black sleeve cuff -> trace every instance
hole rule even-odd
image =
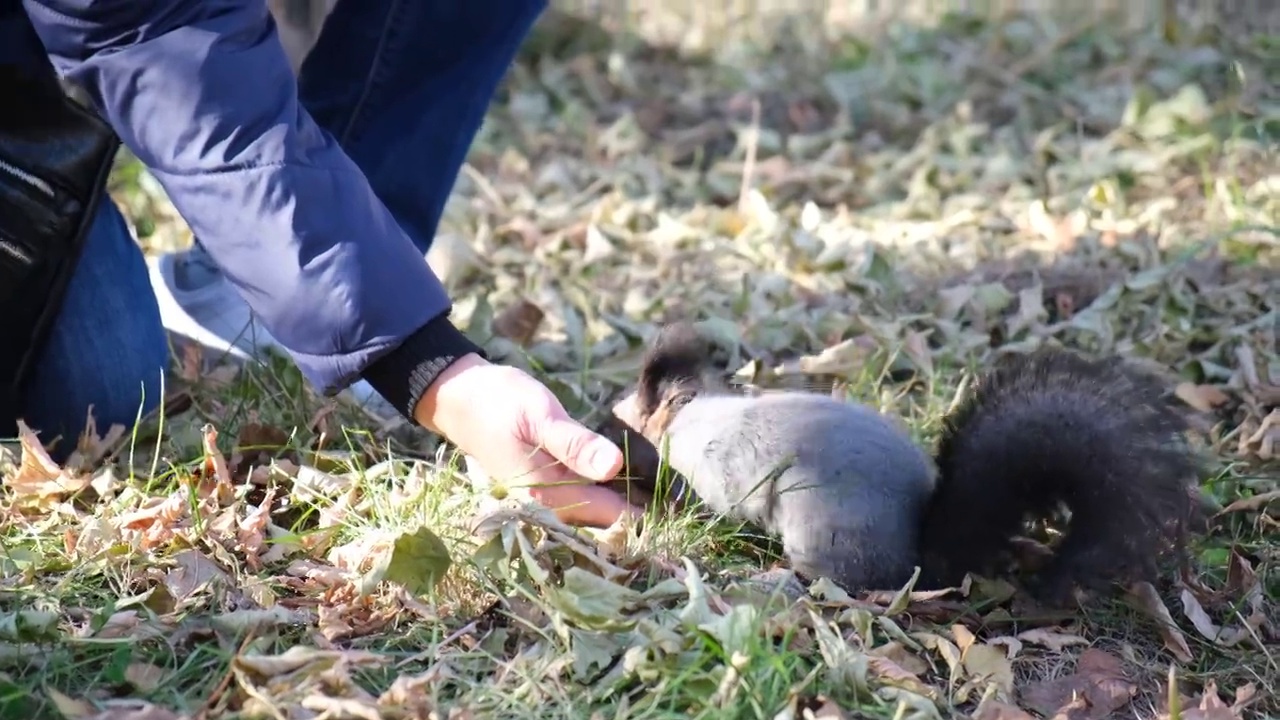
[[[436,317],[407,338],[399,347],[370,365],[363,373],[363,378],[394,407],[410,420],[414,420],[414,411],[420,399],[443,371],[459,358],[471,353],[486,357],[483,350],[452,325],[446,312]]]

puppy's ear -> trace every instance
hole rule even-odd
[[[671,386],[678,383],[697,383],[710,349],[707,342],[701,337],[692,324],[681,322],[667,325],[661,329],[645,355],[636,392],[637,408],[642,418],[651,415],[660,405]]]

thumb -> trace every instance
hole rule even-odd
[[[595,433],[568,417],[552,417],[546,419],[537,429],[539,436],[533,440],[575,474],[591,480],[602,481],[613,478],[621,468],[624,459],[620,449],[606,438]]]

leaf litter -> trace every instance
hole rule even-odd
[[[1217,460],[1201,491],[1218,506],[1198,567],[1165,587],[1128,588],[1129,614],[1037,617],[1009,583],[980,577],[932,594],[906,587],[851,595],[822,580],[805,589],[741,530],[668,516],[600,532],[576,531],[490,482],[477,489],[435,444],[393,417],[374,420],[308,394],[292,374],[271,368],[213,375],[188,351],[179,370],[190,417],[166,418],[150,448],[117,426],[100,435],[93,423],[61,465],[28,427],[3,455],[4,569],[0,592],[0,681],[17,704],[75,718],[323,718],[650,715],[669,710],[783,718],[906,717],[1101,717],[1156,706],[1161,717],[1247,717],[1280,697],[1274,580],[1280,394],[1275,223],[1280,195],[1263,126],[1278,101],[1253,79],[1265,67],[1253,49],[1112,34],[1097,25],[1053,36],[1046,25],[1015,15],[1002,22],[901,29],[878,47],[850,41],[818,56],[784,55],[766,64],[731,53],[715,62],[680,61],[655,50],[623,58],[596,53],[525,58],[513,70],[472,152],[429,259],[458,299],[454,317],[497,358],[538,372],[585,422],[603,423],[659,321],[693,315],[717,338],[716,358],[751,391],[804,386],[887,408],[924,440],[966,381],[965,368],[1051,341],[1145,358],[1173,369],[1170,387],[1203,432],[1205,455]],[[127,203],[180,226],[167,204],[136,199],[156,189],[142,181]],[[96,675],[82,677],[67,653],[88,653]],[[373,424],[375,437],[353,442],[349,428]],[[1054,53],[1017,54],[1042,42]]]

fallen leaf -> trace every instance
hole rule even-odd
[[[903,667],[888,657],[881,655],[868,654],[868,667],[872,674],[876,676],[882,684],[901,688],[926,697],[932,697],[936,694],[933,688],[921,681],[917,674]]]
[[[54,612],[42,610],[19,610],[0,613],[0,640],[8,642],[25,643],[46,641],[56,630],[58,622],[58,615]]]
[[[1190,699],[1182,698],[1182,708],[1178,715],[1177,720],[1243,720],[1243,716],[1240,712],[1248,701],[1248,697],[1242,703],[1237,692],[1237,701],[1229,706],[1219,697],[1216,683],[1209,679],[1198,698]],[[1157,716],[1157,720],[1171,720],[1171,714],[1167,711]]]
[[[76,494],[91,484],[91,477],[70,474],[54,461],[45,449],[34,431],[22,421],[17,421],[21,451],[20,464],[16,471],[5,478],[4,483],[14,495],[17,508],[38,512],[46,512],[68,496]]]
[[[190,507],[189,498],[186,492],[178,490],[163,498],[151,498],[136,510],[122,515],[118,518],[117,526],[124,535],[135,537],[140,536],[139,545],[146,550],[166,544],[171,541],[181,522],[187,515]]]
[[[341,662],[348,665],[374,666],[384,664],[388,661],[386,657],[373,653],[355,650],[324,650],[303,646],[293,646],[283,653],[274,655],[257,654],[237,656],[232,663],[238,668],[247,670],[262,678],[269,678],[289,674],[306,668],[311,672],[329,668]]]
[[[1043,628],[1038,628],[1019,633],[1016,637],[1024,642],[1043,646],[1055,652],[1061,652],[1067,647],[1075,645],[1088,645],[1090,641],[1077,635],[1058,632]]]
[[[1072,674],[1057,678],[1034,683],[1021,692],[1022,703],[1045,717],[1061,717],[1073,720],[1101,720],[1127,705],[1137,693],[1137,685],[1128,679],[1118,658],[1104,651],[1091,648],[1082,653]]]
[[[868,346],[867,342],[861,338],[852,338],[826,348],[816,355],[808,355],[802,356],[793,361],[784,362],[774,372],[780,376],[795,375],[830,375],[841,376],[850,374],[864,367],[874,348]]]
[[[53,688],[46,688],[45,691],[49,698],[62,716],[68,720],[80,720],[92,717],[96,712],[94,707],[86,701],[72,698]]]
[[[899,641],[892,641],[868,651],[869,655],[885,657],[903,669],[912,674],[918,676],[928,672],[930,668],[928,663],[913,653]]]
[[[1176,386],[1174,392],[1177,397],[1199,412],[1208,413],[1229,401],[1229,396],[1218,388],[1210,385],[1199,385],[1188,382],[1182,382]]]
[[[972,681],[985,682],[994,685],[1002,697],[1011,699],[1014,689],[1014,680],[1012,667],[1004,651],[994,646],[983,644],[973,644],[962,652],[962,664]]]
[[[165,670],[149,663],[143,662],[135,662],[130,664],[125,668],[124,676],[127,682],[140,692],[149,693],[161,686],[167,674]]]
[[[1022,650],[1022,643],[1018,638],[1014,637],[1002,636],[1004,637],[996,637],[988,639],[987,643],[993,646],[1002,647],[1006,648],[1005,654],[1007,659],[1013,660]]]
[[[89,471],[97,467],[102,460],[125,435],[127,430],[124,425],[117,423],[112,424],[104,436],[99,436],[97,430],[96,419],[91,405],[87,413],[85,429],[78,439],[77,445],[66,465],[78,468],[82,471]]]
[[[89,720],[189,720],[188,716],[181,716],[166,708],[145,702],[136,700],[121,700],[105,701],[103,710],[92,716]]]
[[[262,501],[255,507],[239,522],[236,531],[237,549],[244,554],[247,563],[250,569],[256,571],[262,567],[258,556],[266,542],[266,530],[269,523],[272,504],[275,498],[275,487],[268,489]]]
[[[974,720],[1037,720],[1034,716],[1013,705],[995,700],[989,700],[980,704],[978,710],[973,716]]]
[[[522,299],[502,310],[494,317],[492,325],[494,333],[513,342],[522,347],[527,347],[532,340],[544,318],[545,314],[538,306],[527,300]]]
[[[210,617],[210,625],[221,632],[238,637],[286,625],[299,625],[307,623],[311,619],[307,613],[278,605],[265,609],[242,609],[216,615]]]
[[[1280,500],[1280,490],[1274,490],[1234,501],[1222,509],[1218,514],[1220,515],[1237,512],[1257,510],[1275,501]]]
[[[965,652],[976,642],[976,638],[972,632],[965,626],[961,624],[954,624],[951,628],[952,636],[961,653]]]
[[[217,445],[218,432],[212,424],[205,424],[201,431],[205,459],[204,472],[206,477],[212,477],[214,481],[212,496],[221,504],[227,504],[234,496],[233,480],[225,457]]]
[[[128,609],[112,613],[102,625],[96,628],[92,625],[86,625],[77,632],[77,636],[101,640],[126,638],[135,641],[139,641],[163,637],[167,631],[153,622],[149,617],[145,617],[136,610]]]
[[[1243,628],[1228,628],[1217,625],[1210,617],[1189,589],[1184,588],[1181,592],[1180,597],[1184,613],[1202,637],[1218,645],[1225,647],[1231,647],[1250,637],[1249,631]]]
[[[1191,662],[1193,656],[1184,636],[1177,626],[1167,608],[1152,585],[1146,581],[1137,583],[1126,589],[1132,605],[1147,615],[1156,623],[1165,647],[1181,662]]]
[[[231,581],[230,577],[219,565],[197,550],[187,549],[175,554],[171,559],[178,566],[165,574],[166,589],[179,604],[195,595],[197,591],[209,585],[229,585]]]
[[[904,353],[919,370],[922,376],[929,378],[934,375],[933,352],[928,343],[928,336],[933,332],[932,330],[921,332],[917,331],[908,333],[904,341],[903,348]]]
[[[383,720],[382,714],[374,701],[362,698],[340,698],[314,693],[304,698],[300,704],[308,710],[320,712],[319,718],[347,718],[353,720]]]
[[[1278,456],[1277,449],[1280,445],[1280,407],[1271,411],[1261,422],[1255,431],[1246,435],[1242,434],[1239,443],[1239,453],[1247,455],[1252,455],[1263,461],[1268,461]]]
[[[332,586],[347,582],[349,576],[341,570],[331,565],[325,564],[311,560],[300,559],[292,561],[285,571],[290,576],[312,580],[323,586]]]
[[[429,689],[451,679],[454,675],[443,661],[438,661],[421,673],[410,675],[401,675],[376,699],[379,707],[411,717],[421,718],[429,716],[434,708],[431,699]]]

